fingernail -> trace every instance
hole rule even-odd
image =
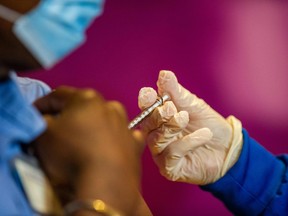
[[[174,104],[172,103],[174,102],[168,101],[163,105],[163,116],[168,117],[172,117],[176,112],[177,114],[177,110]]]
[[[171,79],[171,74],[172,72],[168,70],[161,70],[159,74],[159,80],[158,80],[160,84],[162,84],[166,82],[167,80]]]
[[[153,88],[149,87],[145,87],[141,89],[139,93],[138,100],[138,106],[142,109],[147,107],[153,104],[155,101],[157,97],[157,93]]]

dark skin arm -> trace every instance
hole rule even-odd
[[[137,137],[137,132],[133,133],[127,129],[127,117],[124,109],[121,104],[114,102],[107,102],[98,94],[94,91],[90,90],[78,90],[66,87],[58,89],[49,95],[37,101],[35,105],[44,115],[48,124],[47,130],[36,140],[35,145],[37,155],[61,200],[64,205],[76,199],[101,199],[108,203],[115,208],[127,215],[141,215],[146,216],[151,214],[139,191],[140,177],[140,157],[144,143]],[[89,215],[90,212],[82,210],[78,215]]]

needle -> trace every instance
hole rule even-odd
[[[153,104],[145,109],[130,122],[128,126],[128,129],[132,129],[136,127],[138,125],[151,113],[158,107],[164,104],[164,102],[170,99],[170,96],[168,94],[164,94],[161,98],[160,95]]]

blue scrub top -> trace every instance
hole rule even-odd
[[[239,159],[231,169],[224,176],[214,183],[201,187],[202,189],[210,192],[224,203],[229,210],[236,215],[251,216],[257,215],[268,216],[274,215],[283,216],[288,216],[288,155],[275,156],[268,151],[256,141],[250,137],[247,131],[243,129],[243,147]]]
[[[43,94],[48,91],[47,85],[43,85],[44,89],[40,90],[42,85],[41,82],[19,78],[20,81],[17,85],[16,81],[19,79],[13,75],[12,78],[0,83],[0,164],[0,215],[19,215],[23,216],[28,215],[36,215],[31,208],[14,174],[15,173],[14,168],[11,162],[15,156],[21,154],[20,144],[30,143],[33,140],[40,134],[41,134],[46,127],[45,123],[38,111],[32,106],[30,104],[37,96]]]

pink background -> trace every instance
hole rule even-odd
[[[87,43],[50,71],[44,71],[40,73],[29,73],[28,76],[41,79],[53,87],[61,85],[70,85],[78,87],[92,87],[99,91],[108,99],[115,99],[121,101],[127,108],[129,118],[133,118],[139,111],[137,105],[137,97],[139,89],[144,86],[155,86],[159,70],[164,69],[172,70],[177,74],[179,81],[191,91],[201,97],[225,117],[232,114],[239,118],[252,137],[256,139],[271,152],[277,154],[288,152],[287,138],[288,130],[288,72],[288,6],[287,1],[238,1],[152,0],[139,1],[133,0],[107,0],[104,13],[89,29]],[[151,158],[146,148],[143,157],[143,194],[155,216],[218,215],[233,215],[227,211],[221,202],[208,193],[202,191],[196,186],[180,183],[169,182],[160,175]]]

